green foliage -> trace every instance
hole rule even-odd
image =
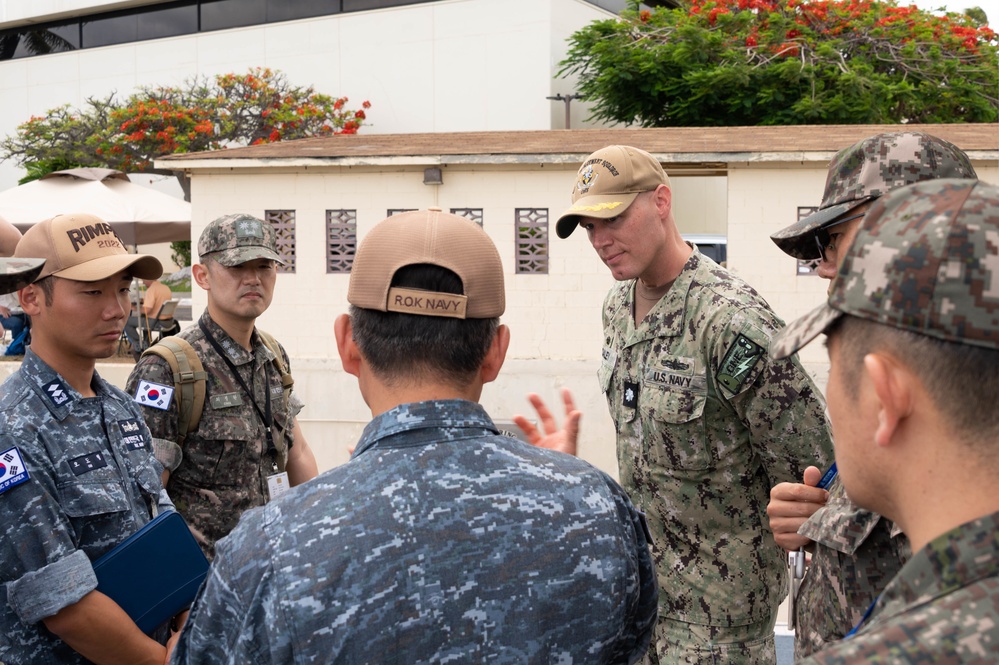
[[[999,40],[986,23],[983,11],[939,16],[911,7],[869,0],[695,0],[688,9],[625,10],[619,19],[600,20],[573,34],[560,75],[579,75],[579,92],[593,104],[593,119],[643,126],[735,126],[746,125],[995,122],[999,117]]]
[[[217,149],[240,145],[265,143],[311,136],[356,133],[366,120],[367,100],[356,111],[346,107],[348,99],[318,93],[311,87],[291,86],[283,74],[269,69],[254,68],[244,75],[226,74],[209,79],[190,78],[182,87],[143,87],[121,102],[115,92],[105,98],[89,98],[82,109],[72,109],[67,105],[50,110],[44,116],[32,118],[18,126],[16,134],[0,140],[0,159],[14,159],[19,165],[47,162],[113,168],[128,172],[158,172],[153,166],[154,158],[167,154]]]
[[[185,241],[176,241],[170,243],[171,253],[171,259],[174,264],[182,268],[191,265],[191,241],[187,240]]]

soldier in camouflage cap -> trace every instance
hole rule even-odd
[[[285,350],[275,341],[269,346],[255,322],[269,307],[276,282],[277,264],[283,262],[278,254],[273,226],[242,212],[218,217],[203,230],[198,243],[200,262],[191,267],[194,281],[207,292],[208,306],[196,325],[183,331],[176,336],[190,344],[207,373],[203,410],[197,429],[185,437],[180,430],[181,392],[174,393],[173,371],[165,358],[145,351],[128,379],[126,389],[142,407],[143,415],[153,435],[156,455],[165,468],[166,486],[179,512],[184,516],[207,557],[212,558],[216,541],[228,534],[245,510],[265,504],[273,495],[312,478],[318,473],[315,459],[296,417],[304,406],[292,390],[285,390],[283,373],[290,363]],[[163,399],[149,399],[152,390]]]
[[[488,235],[469,220],[433,209],[396,215],[373,227],[358,247],[347,294],[352,310],[335,321],[335,334],[344,369],[355,376],[373,414],[348,464],[335,468],[261,510],[251,511],[219,546],[212,568],[181,636],[172,662],[193,664],[320,662],[325,663],[633,663],[645,654],[656,615],[655,576],[642,519],[620,487],[608,475],[571,456],[534,447],[502,434],[477,402],[484,384],[498,376],[509,340],[509,330],[498,323],[505,306],[502,260]]]
[[[605,339],[598,377],[616,427],[618,460],[622,484],[649,519],[660,586],[660,618],[650,659],[655,663],[773,663],[776,659],[773,628],[787,582],[784,560],[762,516],[772,485],[799,478],[807,465],[832,462],[832,446],[820,393],[796,359],[775,360],[770,353],[770,339],[784,324],[755,290],[683,241],[673,217],[671,184],[659,163],[650,153],[628,146],[609,146],[587,157],[579,171],[572,190],[573,205],[560,217],[556,230],[564,238],[579,225],[618,283],[605,298],[603,316]]]
[[[825,490],[815,487],[823,472],[812,466],[805,471],[805,484],[783,483],[772,489],[768,512],[777,543],[792,552],[806,546],[812,553],[810,564],[791,607],[795,638],[795,655],[798,660],[842,637],[859,621],[863,613],[909,557],[909,543],[893,522],[859,507],[848,498],[838,475]],[[795,258],[819,258],[818,275],[832,281],[845,251],[874,201],[885,193],[916,182],[947,177],[977,177],[967,156],[957,146],[921,132],[895,132],[872,136],[838,153],[830,164],[824,197],[820,211],[772,236],[779,247]]]
[[[0,216],[0,295],[14,292],[33,282],[42,269],[44,261],[40,259],[10,259],[22,234],[16,228]]]
[[[130,398],[96,374],[96,361],[114,354],[129,310],[128,292],[133,275],[155,279],[162,271],[156,258],[128,253],[109,225],[92,215],[63,215],[35,224],[18,243],[14,255],[29,265],[44,259],[44,268],[34,282],[19,291],[20,302],[32,323],[32,342],[19,369],[4,383],[0,403],[0,581],[5,591],[0,607],[0,663],[84,664],[94,662],[141,663],[165,661],[165,625],[157,634],[159,642],[145,635],[115,602],[99,592],[92,563],[149,522],[153,512],[172,508],[161,483],[149,433]]]
[[[999,392],[999,187],[971,180],[946,179],[920,183],[889,193],[872,207],[846,255],[825,305],[787,327],[775,341],[775,354],[791,354],[825,331],[831,366],[827,395],[835,437],[837,461],[845,488],[857,504],[894,520],[911,540],[913,556],[889,583],[855,634],[811,656],[805,663],[904,662],[990,663],[999,661],[999,492],[995,488],[999,415],[994,399]]]

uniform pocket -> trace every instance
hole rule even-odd
[[[124,491],[119,482],[115,481],[90,481],[67,483],[60,485],[58,489],[60,496],[60,506],[70,518],[83,518],[126,511],[130,508],[129,503]]]
[[[252,427],[245,414],[235,413],[230,416],[221,416],[214,412],[209,412],[202,418],[195,436],[190,437],[185,443],[185,461],[180,467],[190,473],[200,474],[202,478],[189,480],[202,486],[229,487],[244,485],[248,478],[257,478],[261,455],[264,445],[258,427]]]
[[[647,383],[644,387],[647,419],[646,438],[649,442],[652,453],[665,468],[671,468],[692,470],[709,468],[714,463],[706,441],[703,415],[707,399],[706,392],[695,390],[669,389]]]

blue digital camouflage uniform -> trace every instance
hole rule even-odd
[[[303,405],[294,394],[286,401],[281,376],[273,361],[274,355],[254,332],[251,338],[252,353],[243,348],[213,321],[206,310],[200,319],[226,352],[252,391],[260,408],[264,410],[266,399],[265,387],[270,390],[275,456],[268,454],[264,424],[227,365],[211,345],[197,325],[187,328],[178,335],[189,342],[202,362],[207,375],[204,409],[197,429],[188,435],[181,451],[178,445],[179,394],[175,392],[167,410],[144,405],[141,410],[154,439],[156,457],[171,472],[167,484],[168,493],[209,559],[214,556],[215,542],[232,531],[244,510],[262,505],[268,501],[267,477],[277,471],[276,464],[283,470],[293,434],[293,422]],[[163,358],[148,353],[140,359],[127,381],[126,391],[134,397],[141,381],[145,380],[170,387],[174,385],[171,368]]]
[[[798,533],[815,542],[810,564],[797,593],[795,637],[795,659],[800,660],[840,639],[859,623],[865,612],[910,556],[908,540],[890,520],[859,507],[847,497],[841,481],[838,476],[831,487],[828,502],[801,526]]]
[[[262,508],[247,512],[231,535],[219,543],[209,577],[193,607],[172,663],[402,663],[631,663],[644,656],[656,616],[655,578],[641,517],[614,480],[581,460],[502,436],[479,405],[461,400],[406,403],[376,417],[366,428],[349,463],[333,469]]]
[[[0,402],[0,478],[12,479],[10,461],[19,458],[29,475],[22,483],[0,486],[0,578],[5,586],[4,603],[0,618],[0,662],[10,664],[89,663],[47,630],[41,620],[76,602],[98,586],[91,562],[121,542],[150,520],[153,505],[160,511],[172,507],[159,481],[161,469],[151,453],[151,437],[130,397],[95,374],[92,385],[97,397],[84,398],[28,348],[21,368],[2,385]]]
[[[785,556],[774,540],[765,516],[770,487],[779,482],[797,482],[808,465],[825,466],[832,460],[833,450],[821,395],[796,359],[776,362],[767,355],[771,336],[784,325],[752,288],[695,250],[672,286],[636,329],[632,312],[634,280],[622,282],[611,289],[604,303],[605,342],[599,376],[616,428],[620,477],[633,502],[647,513],[660,585],[659,617],[656,640],[661,662],[774,662],[773,625],[787,586]],[[686,634],[703,626],[707,637]]]
[[[871,615],[856,635],[841,641],[810,657],[801,664],[902,663],[993,664],[999,662],[999,642],[995,639],[999,622],[999,513],[994,513],[962,525],[936,538],[914,555],[885,589]]]

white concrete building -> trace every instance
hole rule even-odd
[[[313,85],[319,92],[350,97],[350,106],[369,100],[372,104],[363,133],[541,130],[565,128],[565,103],[547,97],[574,92],[573,81],[555,77],[571,34],[594,20],[612,16],[626,4],[621,0],[0,0],[0,136],[12,134],[20,123],[65,103],[78,108],[89,97],[102,98],[114,91],[125,98],[138,87],[179,85],[188,78],[266,67],[283,71],[293,85]],[[24,173],[10,162],[0,163],[0,191],[14,185]],[[34,56],[28,46],[32,29],[52,42],[48,48],[66,50]],[[586,106],[578,101],[570,105],[572,127],[585,126]]]
[[[795,127],[639,129],[456,133],[331,137],[164,158],[156,165],[187,170],[192,179],[193,237],[213,218],[232,212],[246,212],[277,223],[284,252],[293,260],[293,272],[279,275],[275,300],[259,324],[282,341],[292,358],[296,385],[307,405],[300,418],[324,468],[347,460],[347,450],[370,417],[350,376],[342,373],[332,333],[333,318],[347,310],[346,293],[353,247],[373,225],[395,211],[435,206],[474,218],[494,238],[506,267],[507,311],[502,320],[513,330],[508,359],[499,379],[485,389],[482,402],[497,420],[526,410],[526,392],[539,392],[548,402],[557,402],[557,387],[570,386],[584,412],[581,455],[604,469],[616,472],[613,428],[595,377],[602,340],[600,303],[613,280],[580,232],[563,241],[554,234],[554,220],[568,205],[577,167],[588,153],[615,142],[640,146],[657,155],[672,178],[677,223],[683,233],[717,233],[728,237],[728,267],[760,291],[785,321],[805,313],[823,301],[827,282],[801,273],[796,262],[779,251],[768,236],[820,203],[829,160],[837,150],[878,132],[901,130],[900,126],[801,126]],[[982,180],[999,182],[999,128],[994,125],[935,125],[910,127],[945,138],[968,152]],[[823,385],[827,363],[821,345],[812,345],[802,359]],[[204,310],[204,292],[194,291],[194,317]]]

